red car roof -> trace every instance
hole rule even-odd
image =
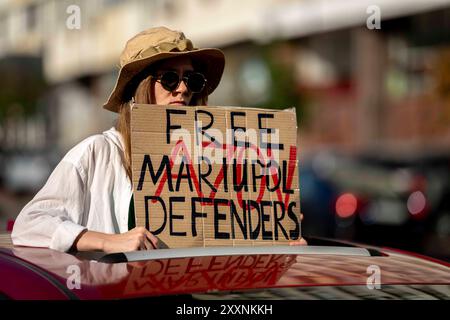
[[[450,267],[444,263],[439,263],[419,257],[384,249],[381,255],[352,255],[327,253],[315,254],[256,254],[214,255],[172,258],[159,258],[134,262],[106,263],[80,258],[71,254],[40,248],[15,247],[0,249],[0,264],[9,263],[14,259],[19,266],[28,266],[30,275],[37,272],[44,278],[49,276],[65,298],[98,299],[134,298],[167,295],[274,288],[324,286],[366,285],[369,275],[369,267],[374,266],[380,268],[382,285],[393,284],[450,284]],[[29,288],[17,286],[12,290],[20,297],[20,291]],[[79,277],[80,289],[69,285]],[[42,299],[53,298],[44,291],[41,291]],[[7,284],[1,280],[0,290],[7,294],[7,289],[1,287]],[[23,271],[16,275],[23,277]],[[10,271],[8,277],[15,277]]]

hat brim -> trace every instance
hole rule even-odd
[[[223,73],[225,62],[225,58],[223,53],[221,50],[212,48],[205,48],[190,51],[174,52],[165,52],[157,54],[147,58],[136,60],[127,64],[120,69],[115,86],[110,96],[107,101],[102,107],[113,112],[119,112],[120,105],[125,102],[126,91],[127,87],[131,80],[155,62],[170,58],[185,56],[189,57],[202,64],[204,69],[203,71],[207,80],[207,85],[206,89],[209,95],[217,88]]]

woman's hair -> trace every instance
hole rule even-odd
[[[131,100],[120,105],[119,110],[119,116],[115,124],[115,127],[122,136],[124,144],[124,153],[122,160],[123,165],[131,182],[132,182],[132,172],[131,165],[132,167],[131,150],[131,135],[130,120]],[[135,103],[144,104],[154,104],[155,102],[154,92],[152,90],[155,79],[150,75],[142,80],[137,87],[133,96]],[[189,105],[194,106],[207,105],[208,97],[207,91],[206,89],[199,93],[194,93],[190,102]]]

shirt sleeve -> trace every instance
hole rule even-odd
[[[68,251],[72,246],[75,240],[78,236],[87,227],[82,226],[83,221],[87,220],[85,207],[85,198],[86,188],[84,172],[73,163],[63,159],[57,166],[52,173],[44,186],[28,204],[22,209],[15,222],[12,233],[12,240],[14,245],[30,246],[37,247],[45,247],[60,251]]]

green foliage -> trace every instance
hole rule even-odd
[[[41,59],[19,57],[15,58],[4,59],[0,64],[0,72],[2,76],[0,79],[0,123],[3,123],[7,117],[13,116],[28,117],[34,115],[36,110],[37,101],[46,88],[45,83],[42,77],[41,63]]]
[[[305,123],[306,109],[308,102],[307,97],[298,90],[298,85],[295,78],[295,68],[293,64],[294,59],[283,59],[283,55],[279,53],[284,51],[289,44],[281,42],[279,43],[273,43],[267,46],[263,47],[262,51],[264,60],[267,64],[271,74],[272,82],[271,90],[269,99],[265,104],[266,108],[277,109],[283,109],[291,107],[296,107],[297,121],[300,124],[300,120]]]

